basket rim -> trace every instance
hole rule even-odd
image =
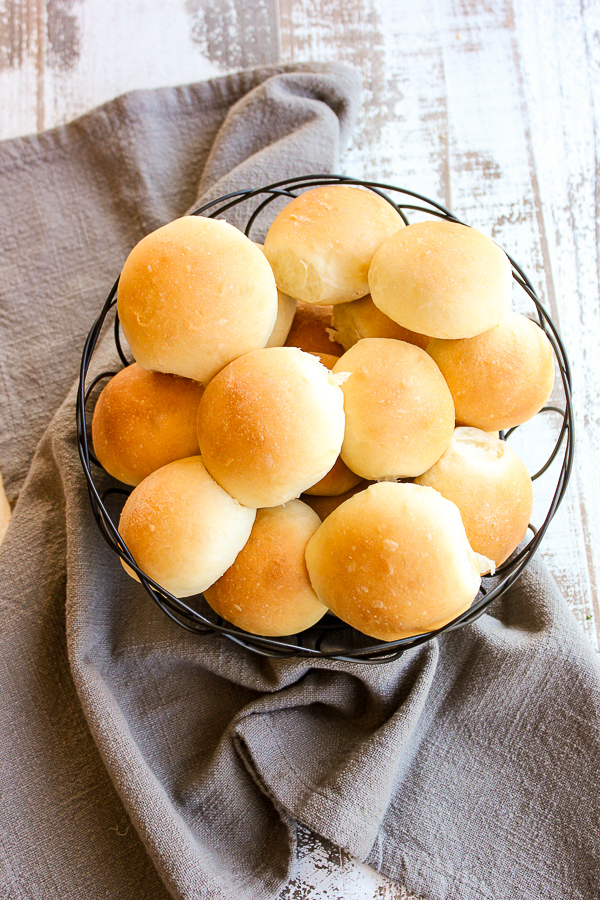
[[[100,313],[89,331],[82,352],[76,406],[77,438],[78,450],[93,514],[100,532],[110,547],[136,574],[154,603],[178,626],[197,635],[218,634],[256,654],[275,659],[304,658],[375,664],[394,661],[408,650],[475,621],[481,616],[493,601],[508,591],[520,576],[535,554],[564,496],[572,469],[574,452],[573,417],[570,368],[566,350],[556,327],[523,270],[502,247],[511,265],[513,278],[535,306],[538,323],[550,341],[560,375],[565,402],[565,410],[552,405],[545,406],[538,414],[552,412],[562,415],[562,424],[552,450],[543,466],[531,478],[535,480],[545,473],[563,448],[563,456],[556,487],[543,523],[536,530],[531,524],[532,538],[497,569],[494,576],[483,576],[481,589],[469,608],[439,629],[389,642],[381,641],[365,646],[326,650],[321,647],[328,633],[350,630],[362,638],[367,637],[340,620],[315,625],[297,635],[281,638],[253,635],[219,619],[213,622],[180,598],[176,598],[148,576],[137,565],[121,536],[105,504],[107,497],[114,494],[129,495],[130,489],[111,487],[101,494],[92,474],[92,466],[101,466],[91,451],[86,416],[86,407],[94,390],[102,380],[114,375],[115,371],[99,373],[86,385],[88,373],[102,328],[109,313],[115,309],[114,336],[116,350],[124,367],[131,364],[122,347],[116,301],[119,276],[115,281]],[[263,211],[278,198],[297,196],[294,192],[321,186],[341,184],[366,188],[381,196],[397,209],[406,224],[410,224],[405,211],[417,212],[466,225],[440,204],[417,192],[385,183],[332,174],[308,174],[278,181],[261,187],[244,189],[211,200],[189,213],[214,218],[247,201],[259,201],[247,219],[245,231],[247,236]],[[385,192],[392,192],[420,202],[396,202]],[[483,584],[485,578],[497,581],[489,589]],[[517,429],[513,428],[500,435],[504,440]]]

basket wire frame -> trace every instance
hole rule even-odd
[[[76,408],[78,449],[87,484],[92,511],[100,532],[110,547],[136,574],[152,600],[173,622],[190,633],[198,635],[219,634],[236,644],[262,656],[275,659],[302,658],[325,658],[339,661],[375,664],[397,660],[405,651],[477,620],[491,603],[505,593],[517,580],[537,550],[565,493],[572,467],[574,448],[570,369],[565,349],[555,325],[539,299],[532,284],[520,266],[507,254],[512,267],[514,279],[535,306],[538,323],[550,341],[557,364],[564,395],[565,409],[547,405],[541,412],[559,415],[562,421],[555,443],[544,465],[532,477],[533,481],[543,475],[562,451],[562,458],[556,486],[544,520],[537,528],[530,526],[531,536],[524,547],[496,569],[495,576],[483,576],[480,590],[471,607],[443,627],[433,631],[389,642],[367,639],[364,646],[338,646],[356,643],[357,633],[330,613],[306,632],[283,638],[266,637],[250,634],[219,618],[210,619],[184,599],[176,598],[140,569],[123,540],[107,507],[111,497],[129,495],[131,488],[112,487],[101,494],[93,473],[102,467],[91,450],[86,415],[94,389],[117,372],[102,372],[87,385],[87,377],[97,343],[107,317],[116,305],[118,278],[114,284],[98,317],[91,328],[83,348]],[[305,175],[257,188],[237,191],[205,204],[191,214],[217,218],[239,204],[253,204],[246,223],[245,234],[250,237],[253,226],[271,203],[282,198],[292,199],[304,190],[320,186],[342,184],[363,187],[381,196],[397,210],[405,224],[409,224],[408,213],[417,212],[454,222],[461,221],[438,203],[413,191],[382,183],[335,175]],[[114,338],[118,355],[124,366],[131,364],[122,347],[118,315],[115,308]],[[337,645],[328,649],[324,644],[333,637]],[[506,440],[514,428],[501,435]]]

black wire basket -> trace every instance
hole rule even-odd
[[[315,626],[297,635],[280,638],[258,636],[245,632],[216,616],[201,596],[184,600],[175,597],[146,575],[137,565],[114,524],[120,510],[109,511],[114,505],[115,495],[122,500],[133,490],[114,486],[102,491],[98,484],[102,468],[90,448],[88,421],[92,395],[97,385],[117,372],[102,372],[87,385],[88,372],[99,337],[108,316],[114,308],[114,338],[118,355],[125,367],[131,363],[124,352],[116,307],[117,279],[85,342],[81,363],[76,412],[79,454],[87,483],[92,511],[101,534],[112,549],[136,573],[151,599],[174,622],[187,631],[200,636],[218,633],[234,643],[262,656],[278,659],[297,658],[319,658],[375,664],[396,660],[408,649],[473,622],[515,583],[536,552],[565,493],[573,462],[573,415],[571,397],[571,375],[565,349],[555,326],[523,270],[509,257],[516,283],[525,293],[533,305],[537,321],[551,342],[562,384],[564,407],[546,406],[541,412],[553,412],[561,417],[561,424],[555,441],[544,464],[532,477],[535,482],[562,453],[557,481],[545,518],[538,528],[528,526],[531,534],[526,543],[490,576],[483,576],[480,590],[471,607],[442,628],[426,633],[389,642],[376,641],[361,634],[329,613]],[[258,188],[238,191],[212,201],[194,211],[192,215],[205,215],[212,218],[223,217],[234,207],[241,207],[245,220],[245,234],[251,238],[253,228],[268,226],[273,216],[272,203],[293,198],[306,189],[333,184],[356,185],[377,193],[396,209],[405,223],[409,225],[409,216],[426,216],[461,222],[454,215],[439,204],[417,193],[390,185],[333,175],[305,175]],[[499,435],[506,440],[515,429]]]

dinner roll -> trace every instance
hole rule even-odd
[[[319,517],[300,500],[292,500],[284,506],[258,510],[250,537],[233,564],[221,578],[205,591],[205,598],[216,613],[238,627],[255,634],[272,636],[291,635],[309,628],[324,616],[328,610],[318,599],[311,586],[305,562],[305,551],[308,541],[320,525]]]
[[[299,301],[297,305],[296,313],[292,325],[285,343],[286,346],[295,346],[307,352],[322,353],[339,357],[344,351],[343,347],[331,337],[332,312],[333,306],[315,306]]]
[[[352,373],[343,385],[346,428],[341,455],[347,466],[358,475],[371,480],[416,476],[427,470],[441,455],[448,444],[454,428],[454,409],[450,393],[438,368],[421,348],[397,340],[382,338],[367,338],[360,341],[344,354],[333,368],[333,373]]]
[[[507,429],[530,419],[545,405],[552,391],[554,380],[554,362],[551,344],[541,328],[525,316],[509,311],[500,323],[482,334],[469,339],[450,341],[434,340],[426,350],[442,371],[455,403],[457,422],[487,431]]]
[[[125,504],[120,518],[119,531],[138,566],[151,578],[176,597],[186,597],[202,592],[217,580],[230,567],[250,536],[256,512],[241,505],[224,491],[208,473],[199,455],[173,462],[152,473],[134,489]],[[124,563],[129,575],[134,572]]]
[[[507,559],[525,535],[532,511],[533,499],[532,482],[524,463],[505,441],[499,440],[476,428],[459,427],[455,431],[445,452],[432,468],[415,480],[418,484],[434,488],[458,506],[469,542],[473,550],[489,558],[498,566]]]
[[[343,394],[336,378],[312,355],[290,346],[253,351],[234,361],[213,379],[206,388],[198,408],[198,433],[200,449],[207,469],[221,486],[246,506],[261,507],[277,506],[295,498],[322,478],[333,466],[339,454],[344,434]]]
[[[400,325],[420,334],[449,339],[472,337],[494,326],[509,307],[512,287],[511,266],[505,253],[489,238],[474,229],[458,223],[438,220],[412,224],[388,238],[375,255],[369,271],[369,285],[373,301],[378,308]]]
[[[196,422],[198,405],[203,391],[203,385],[189,379],[162,373],[150,373],[134,363],[116,374],[103,389],[96,404],[92,425],[92,435],[95,454],[102,466],[114,477],[127,484],[136,485],[152,472],[172,461],[199,453]]]
[[[277,318],[272,332],[266,345],[267,347],[276,346],[283,346],[289,333],[296,311],[297,301],[291,297],[278,290],[278,307]],[[264,253],[264,245],[258,242],[254,242],[257,247]]]
[[[320,496],[335,496],[346,492],[363,480],[361,476],[356,474],[349,469],[340,456],[326,475],[314,485],[306,489],[304,493],[309,495]]]
[[[264,251],[272,266],[279,288],[297,299],[316,304],[333,304],[354,300],[368,293],[368,268],[375,252],[388,236],[403,227],[403,221],[393,206],[377,194],[351,186],[331,184],[308,191],[295,198],[277,215],[266,236]]]
[[[322,521],[343,503],[352,496],[361,491],[366,489],[372,482],[363,479],[354,487],[342,494],[333,496],[322,496],[312,495],[305,492],[301,495],[300,499],[312,508]]]
[[[311,487],[306,489],[303,496],[336,496],[345,494],[363,479],[351,471],[339,456],[331,470],[322,479]],[[328,354],[312,353],[331,371],[339,358]]]
[[[265,346],[273,330],[278,310],[277,291],[272,270],[260,249],[237,229],[225,222],[200,216],[185,216],[162,227],[142,239],[129,254],[119,280],[117,308],[124,334],[138,363],[145,369],[181,375],[206,383],[224,366],[242,354]]]
[[[338,617],[365,634],[384,641],[390,641],[438,629],[469,608],[479,589],[480,579],[476,558],[468,542],[458,509],[436,491],[413,484],[380,483],[369,487],[345,502],[329,515],[307,544],[306,560],[311,583],[319,599]]]
[[[346,351],[361,339],[366,338],[378,337],[398,339],[425,349],[431,339],[429,336],[417,334],[399,325],[378,309],[373,302],[370,294],[353,302],[339,304],[332,308],[332,327],[331,332]]]
[[[267,347],[278,346],[283,346],[286,342],[288,336],[296,313],[297,301],[278,290],[278,310],[276,322],[272,332],[266,345]]]
[[[319,352],[309,351],[312,355],[316,356],[323,365],[331,371],[335,365],[338,361],[340,357],[329,354]]]

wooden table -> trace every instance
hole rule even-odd
[[[489,234],[523,265],[560,328],[573,368],[577,457],[568,493],[546,536],[542,552],[582,628],[595,648],[599,649],[598,573],[600,561],[600,443],[600,305],[598,301],[599,250],[598,245],[600,118],[600,0],[415,0],[347,0],[338,6],[322,0],[0,0],[0,139],[57,125],[126,90],[193,81],[260,63],[343,60],[361,70],[364,81],[364,102],[357,130],[340,166],[343,173],[399,184],[439,200],[462,219]],[[407,893],[302,829],[299,875],[282,896],[288,899],[407,898]],[[517,446],[533,466],[539,447],[551,441],[558,424],[547,416],[530,427]],[[552,486],[537,483],[536,515],[540,515]]]

